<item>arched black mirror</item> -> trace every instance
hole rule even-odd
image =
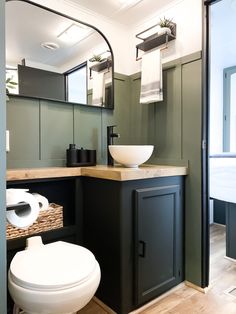
[[[33,97],[80,104],[105,108],[114,108],[114,80],[113,53],[110,44],[102,33],[95,27],[79,21],[29,1],[21,0],[8,0],[6,5],[6,91],[10,94],[14,94],[26,97]]]

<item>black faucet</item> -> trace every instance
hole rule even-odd
[[[113,139],[116,137],[117,138],[121,136],[117,133],[114,133],[113,128],[117,126],[115,125],[110,125],[112,126],[107,126],[107,165],[112,165],[112,166],[114,165],[114,161],[109,151],[109,145],[113,145]]]

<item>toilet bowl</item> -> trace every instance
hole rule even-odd
[[[83,247],[66,242],[60,241],[44,245],[40,237],[33,237],[28,239],[28,244],[26,250],[16,253],[10,265],[8,276],[8,287],[12,298],[18,307],[28,314],[68,314],[77,312],[89,302],[97,290],[100,280],[100,267],[94,256],[90,251]]]

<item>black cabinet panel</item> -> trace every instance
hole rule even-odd
[[[214,208],[214,220],[213,218],[214,223],[222,224],[225,225],[226,223],[226,202],[215,199],[213,200]]]
[[[231,258],[236,259],[236,244],[235,246],[236,240],[236,204],[226,202],[226,256],[230,257]]]
[[[136,243],[136,272],[135,281],[137,285],[136,299],[138,304],[144,303],[166,291],[178,283],[182,281],[182,252],[181,234],[183,233],[182,226],[182,211],[180,208],[180,185],[169,186],[141,189],[135,191],[136,197],[135,211],[136,213],[136,233],[135,237]]]
[[[96,295],[101,300],[119,314],[126,314],[135,309],[141,304],[149,301],[183,280],[183,198],[180,192],[183,188],[183,177],[170,177],[128,181],[114,181],[84,177],[83,181],[84,201],[84,238],[85,244],[95,255],[101,267],[101,282]]]

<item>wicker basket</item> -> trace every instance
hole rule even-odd
[[[63,227],[63,207],[59,205],[52,203],[49,206],[48,210],[40,211],[37,220],[31,226],[26,229],[20,229],[13,226],[9,223],[7,223],[6,230],[6,238],[8,239],[12,239],[20,237],[27,236],[35,234],[42,232],[60,228]]]

